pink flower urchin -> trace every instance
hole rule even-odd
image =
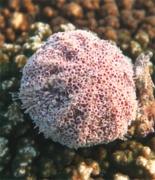
[[[44,133],[45,137],[50,137],[54,141],[56,141],[71,148],[76,148],[111,142],[117,138],[123,139],[124,135],[127,133],[128,125],[135,119],[137,107],[137,103],[135,89],[135,84],[133,78],[133,66],[129,58],[123,55],[120,49],[106,41],[100,39],[91,33],[83,30],[73,30],[75,31],[60,32],[53,35],[46,41],[28,61],[23,70],[23,75],[19,95],[24,107],[39,128],[40,132]]]

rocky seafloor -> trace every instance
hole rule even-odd
[[[21,71],[27,60],[48,37],[52,34],[60,31],[64,31],[62,24],[72,23],[78,29],[90,30],[96,33],[101,39],[112,40],[119,46],[124,53],[134,61],[141,52],[150,51],[154,54],[151,59],[150,68],[150,73],[155,84],[155,1],[153,0],[102,0],[75,0],[71,1],[67,0],[55,0],[51,1],[47,0],[0,0],[0,179],[54,179],[91,180],[116,179],[114,180],[143,179],[155,179],[155,133],[153,132],[146,135],[141,134],[141,130],[138,123],[133,123],[129,129],[129,135],[126,141],[116,140],[108,144],[99,145],[91,147],[75,149],[71,149],[54,142],[50,139],[45,139],[43,134],[38,134],[38,128],[34,129],[34,124],[27,113],[25,114],[20,101],[13,101],[10,92],[18,92],[20,87]],[[154,108],[151,109],[150,115],[155,122]]]

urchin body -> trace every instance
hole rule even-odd
[[[58,142],[71,148],[85,147],[98,144],[110,142],[117,138],[122,139],[127,132],[128,127],[133,119],[134,120],[136,115],[137,103],[135,89],[135,84],[133,78],[133,65],[127,57],[123,55],[120,49],[106,41],[100,39],[91,33],[83,30],[76,30],[72,31],[62,32],[53,35],[42,45],[32,57],[30,57],[22,72],[23,73],[19,95],[24,107],[39,128],[40,132],[44,133],[45,137],[49,137]]]

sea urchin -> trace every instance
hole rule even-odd
[[[135,89],[133,66],[129,58],[123,55],[119,48],[104,40],[100,39],[90,32],[83,30],[74,30],[72,31],[60,32],[53,35],[44,43],[28,61],[22,71],[23,76],[22,77],[19,96],[26,111],[30,116],[38,127],[40,132],[43,132],[46,138],[50,137],[54,141],[56,141],[71,148],[76,148],[83,147],[110,142],[117,138],[123,139],[124,135],[127,133],[128,125],[135,119],[137,107],[137,103]]]

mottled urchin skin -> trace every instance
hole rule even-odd
[[[111,142],[117,138],[123,139],[124,135],[126,134],[131,121],[135,119],[136,114],[137,104],[135,89],[135,84],[133,78],[133,66],[129,58],[123,55],[119,48],[104,40],[100,39],[90,32],[83,30],[74,30],[72,31],[60,32],[53,35],[46,41],[28,61],[23,69],[22,73],[23,73],[19,95],[24,107],[38,127],[40,132],[43,132],[46,138],[50,138],[54,141],[58,142],[71,148],[87,147],[88,146]]]

